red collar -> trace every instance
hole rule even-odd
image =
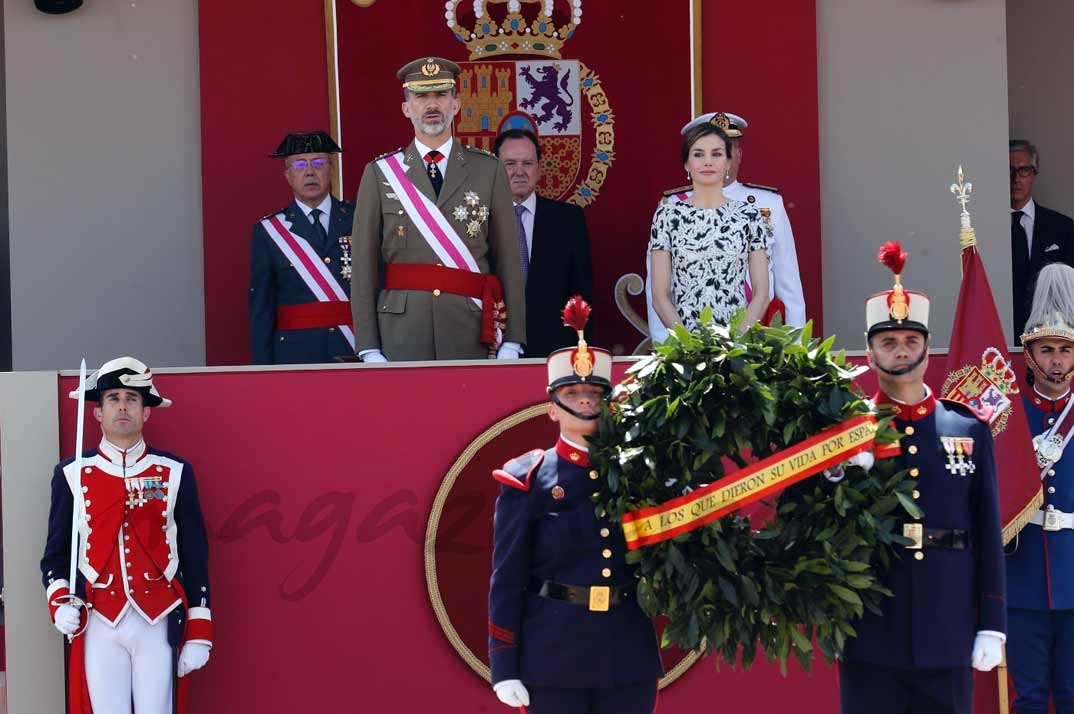
[[[1057,400],[1053,400],[1040,394],[1035,388],[1032,395],[1032,400],[1034,405],[1046,413],[1060,412],[1064,409],[1071,398],[1071,391],[1068,390],[1066,394]]]
[[[557,442],[555,449],[559,457],[574,465],[585,467],[590,466],[589,454],[588,452],[577,448],[570,444],[560,437]]]
[[[896,418],[903,421],[915,421],[925,418],[934,412],[936,405],[936,399],[932,390],[928,390],[927,396],[920,402],[912,404],[898,402],[879,390],[874,397],[874,403],[878,406],[882,406],[896,410]]]

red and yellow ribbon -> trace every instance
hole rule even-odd
[[[622,525],[628,549],[633,550],[643,546],[664,541],[698,528],[720,517],[844,461],[872,447],[877,426],[874,416],[866,415],[850,419],[706,486],[660,505],[629,512],[623,515]]]

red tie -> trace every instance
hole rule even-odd
[[[425,155],[425,160],[427,164],[427,168],[428,174],[436,195],[439,196],[440,191],[443,183],[443,178],[437,164],[444,156],[437,150],[432,150]]]

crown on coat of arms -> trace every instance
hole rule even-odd
[[[460,17],[458,11],[464,0],[448,0],[445,7],[445,20],[457,39],[466,45],[470,53],[470,60],[500,55],[523,54],[561,58],[560,49],[581,22],[583,0],[472,0],[473,16]]]
[[[988,347],[982,355],[981,370],[984,377],[1007,395],[1018,394],[1017,378],[1015,372],[1000,350],[994,347]]]

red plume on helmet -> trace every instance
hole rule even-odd
[[[577,331],[581,337],[583,335],[585,327],[588,321],[592,308],[580,295],[574,295],[567,302],[562,311],[563,324],[568,327]]]
[[[883,244],[880,248],[878,254],[878,261],[890,269],[895,274],[897,283],[898,279],[901,274],[908,256],[906,252],[902,250],[900,243],[896,241],[890,241]]]
[[[902,287],[900,277],[908,256],[897,241],[889,241],[882,245],[878,253],[878,261],[894,273],[895,282],[892,290],[888,298],[888,304],[891,317],[896,320],[905,320],[909,313],[909,299]]]

